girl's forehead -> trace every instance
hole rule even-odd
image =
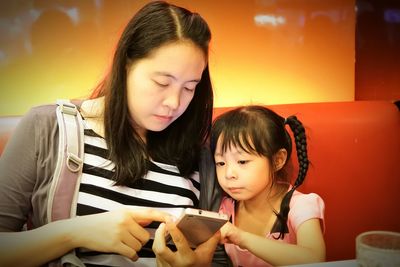
[[[228,135],[221,134],[218,139],[216,148],[217,150],[221,150],[221,152],[225,152],[229,150],[231,151],[235,151],[243,153],[249,153],[255,150],[253,142],[250,136],[242,134],[234,135]]]

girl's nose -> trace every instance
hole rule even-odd
[[[237,179],[237,175],[234,168],[231,166],[229,166],[228,163],[226,167],[225,178],[230,180],[231,179]]]

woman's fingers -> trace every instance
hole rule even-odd
[[[220,241],[221,237],[221,235],[220,231],[217,231],[212,237],[203,243],[199,245],[196,249],[196,251],[201,252],[202,255],[209,255],[215,251],[216,247]]]
[[[139,251],[145,243],[145,242],[142,241],[135,236],[130,233],[127,234],[127,235],[122,238],[122,243],[136,251]]]
[[[138,210],[130,210],[130,213],[134,220],[140,224],[140,225],[145,226],[152,222],[152,221],[165,222],[169,220],[172,220],[172,215],[168,214],[168,213],[153,209],[142,209]]]
[[[139,242],[140,246],[142,246],[147,243],[150,238],[150,236],[149,232],[136,222],[134,222],[128,226],[128,234],[138,242]]]
[[[160,263],[171,262],[174,258],[174,252],[171,251],[166,245],[165,239],[166,233],[166,227],[165,223],[161,223],[157,229],[155,233],[155,236],[152,249],[153,249],[153,251],[159,259]]]
[[[118,251],[115,251],[119,254],[127,257],[133,261],[135,261],[139,258],[137,254],[137,251],[129,246],[123,243],[119,243],[121,244],[115,249]]]
[[[166,228],[171,236],[174,243],[178,251],[180,251],[184,253],[187,252],[191,251],[191,249],[185,237],[181,231],[177,228],[176,224],[171,222],[167,222],[166,224]]]

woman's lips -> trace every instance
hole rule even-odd
[[[169,122],[171,121],[173,117],[171,116],[165,116],[159,115],[155,115],[156,118],[161,121],[165,122]]]

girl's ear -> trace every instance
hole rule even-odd
[[[273,171],[278,171],[285,165],[287,158],[287,153],[286,149],[283,149],[283,148],[279,150],[278,151],[274,156],[274,164],[275,170]]]

